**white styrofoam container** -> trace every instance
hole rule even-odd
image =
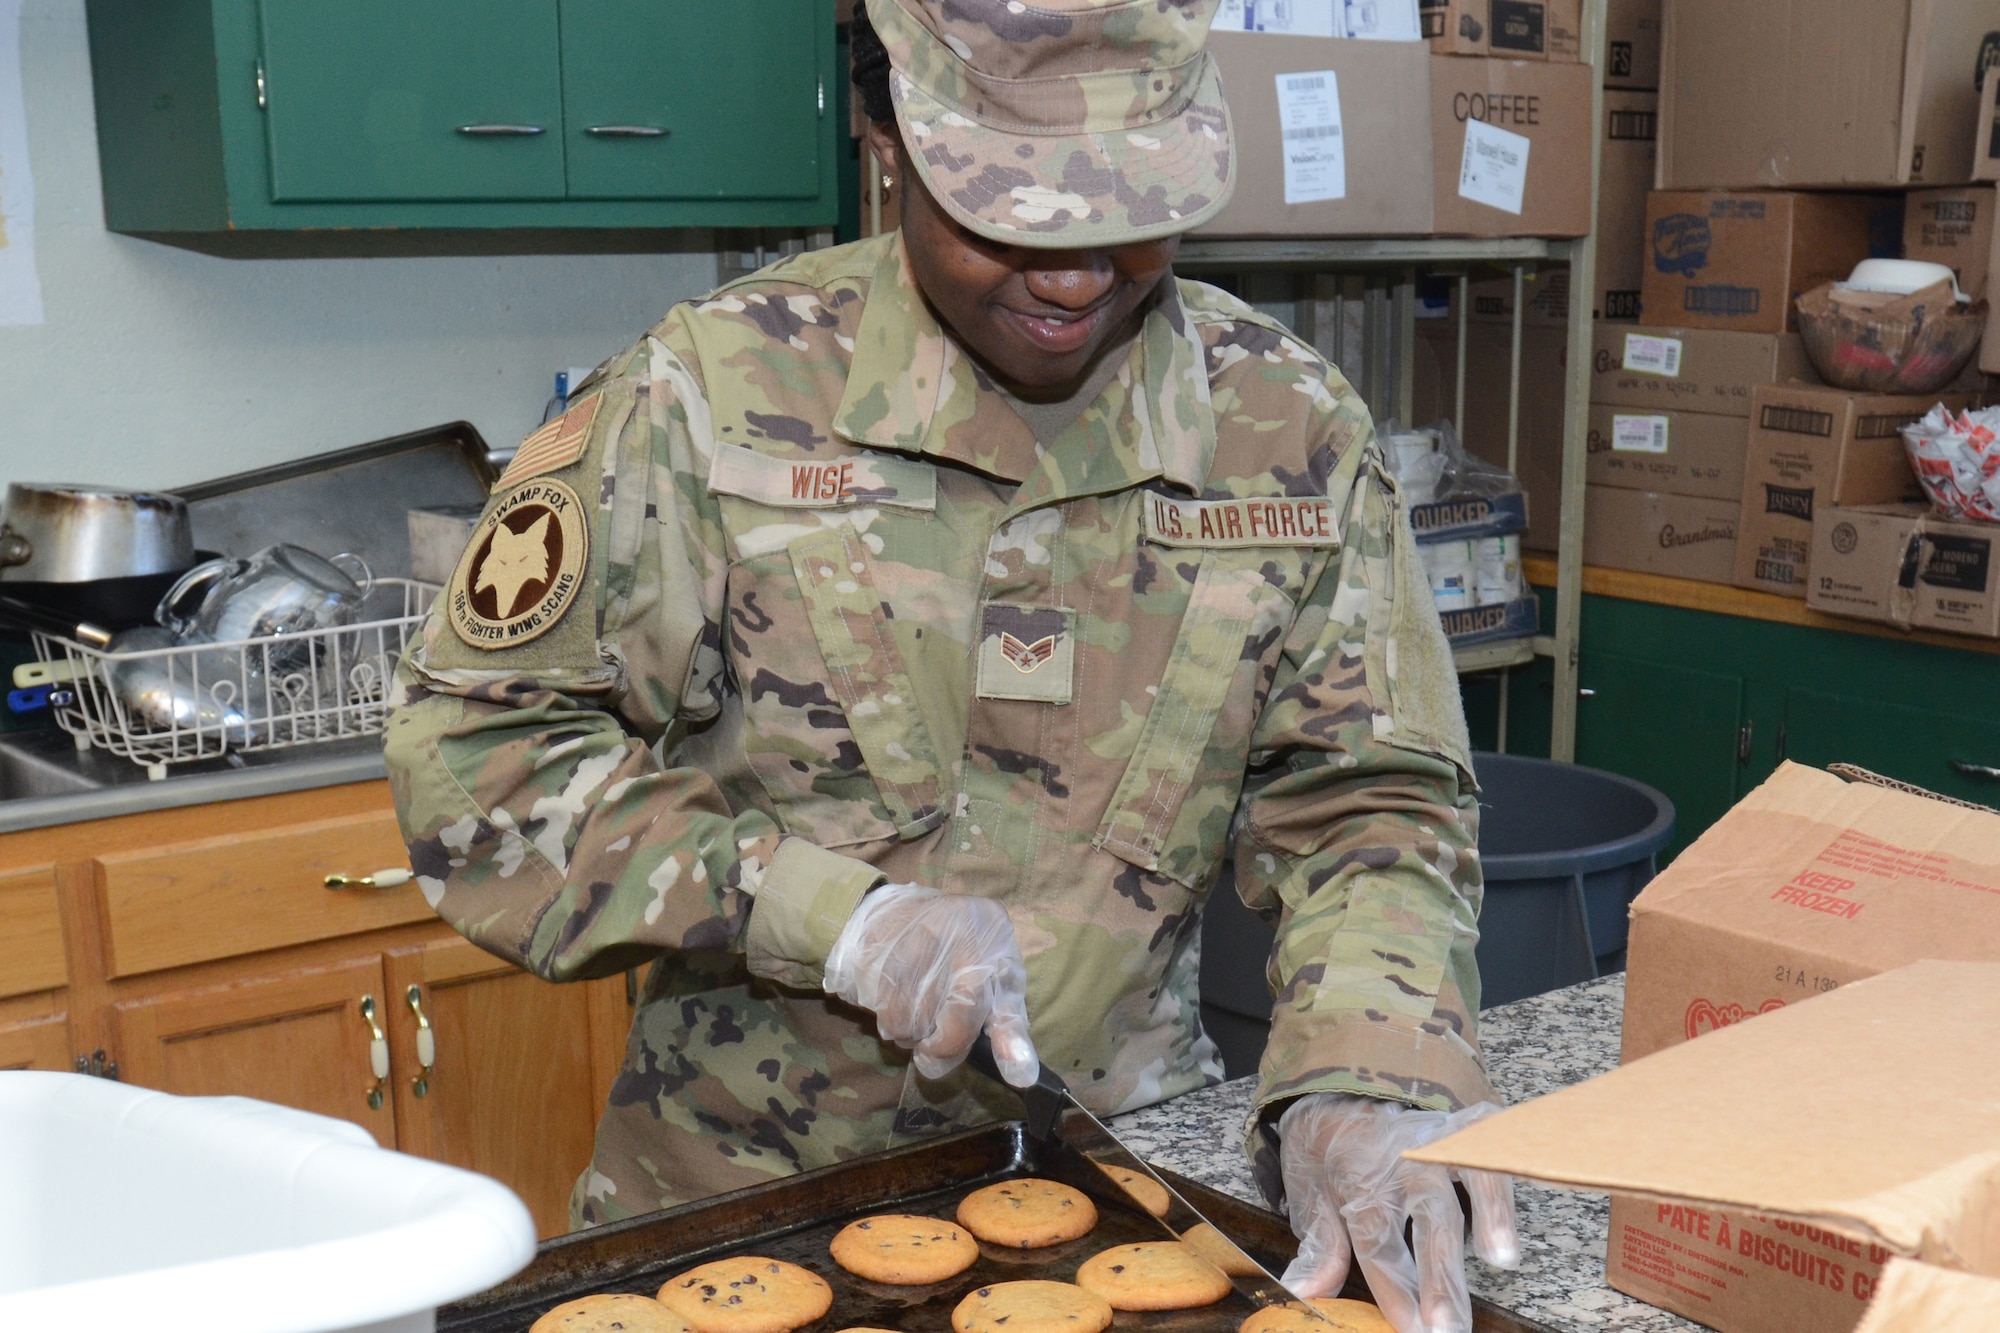
[[[524,1204],[504,1186],[483,1176],[378,1148],[362,1128],[344,1122],[243,1098],[181,1098],[71,1073],[0,1072],[0,1329],[135,1330],[163,1333],[431,1333],[436,1306],[482,1290],[518,1272],[534,1254],[535,1230]]]

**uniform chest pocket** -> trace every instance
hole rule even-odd
[[[1242,781],[1260,692],[1294,609],[1288,596],[1266,577],[1257,552],[1209,549],[1203,553],[1181,624],[1135,748],[1093,843],[1130,863],[1199,890],[1219,865]]]
[[[935,746],[889,624],[889,612],[876,589],[868,546],[845,524],[797,538],[783,550],[740,563],[736,570],[760,584],[774,604],[743,607],[763,618],[758,646],[743,642],[737,651],[749,676],[741,681],[749,733],[744,739],[751,762],[772,798],[784,807],[793,830],[827,847],[891,837],[915,838],[942,823],[941,777]],[[805,625],[774,623],[781,607]]]

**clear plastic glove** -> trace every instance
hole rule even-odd
[[[1406,1162],[1401,1153],[1436,1141],[1501,1109],[1488,1102],[1450,1113],[1421,1110],[1381,1099],[1317,1093],[1295,1102],[1280,1119],[1281,1165],[1293,1232],[1301,1239],[1297,1257],[1283,1275],[1283,1285],[1302,1298],[1338,1294],[1348,1275],[1350,1258],[1356,1260],[1381,1311],[1401,1333],[1470,1333],[1470,1297],[1464,1270],[1464,1219],[1452,1184],[1454,1175],[1464,1183],[1472,1204],[1474,1249],[1483,1260],[1505,1269],[1518,1266],[1520,1255],[1511,1176]],[[1405,1220],[1412,1222],[1415,1256],[1404,1240]]]
[[[1020,1088],[1034,1084],[1040,1064],[1030,1036],[1025,999],[1026,973],[1006,911],[997,903],[977,897],[951,895],[913,884],[891,884],[869,892],[847,924],[826,961],[825,990],[875,1013],[882,1037],[913,1050],[915,1064],[923,1077],[938,1079],[962,1062],[982,1029],[989,1033],[996,1063],[1008,1082]]]

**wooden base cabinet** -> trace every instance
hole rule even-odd
[[[387,958],[387,992],[393,1001],[394,1105],[403,1150],[503,1179],[527,1202],[544,1237],[567,1231],[568,1202],[574,1183],[591,1159],[596,1121],[623,1045],[628,1014],[623,976],[590,983],[550,985],[456,937],[391,952]]]
[[[566,1231],[569,1191],[591,1156],[595,1124],[621,1060],[630,1016],[626,978],[553,986],[475,948],[435,918],[412,882],[379,889],[362,878],[405,865],[385,782],[373,782],[0,835],[0,1068],[71,1069],[98,1049],[124,1082],[185,1095],[244,1095],[350,1121],[384,1145],[492,1175],[523,1196],[543,1237]],[[327,888],[328,876],[345,877],[350,887]]]

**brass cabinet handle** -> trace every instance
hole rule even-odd
[[[359,1003],[360,1012],[368,1026],[371,1036],[369,1050],[371,1069],[375,1082],[366,1095],[370,1110],[380,1110],[384,1103],[384,1088],[390,1072],[389,1046],[385,1034],[376,1020],[376,1003],[372,994],[364,994]]]
[[[542,135],[546,128],[538,125],[506,123],[479,123],[455,126],[457,134],[472,137],[528,137]]]
[[[651,138],[667,136],[672,132],[666,127],[636,124],[616,124],[614,125],[594,125],[586,128],[586,133],[597,137],[616,138]]]
[[[414,1015],[417,1025],[417,1056],[421,1071],[412,1080],[413,1093],[419,1098],[427,1097],[428,1081],[436,1061],[436,1042],[435,1033],[422,1007],[422,994],[420,986],[413,984],[406,989],[406,1003]]]
[[[408,883],[414,876],[412,870],[393,868],[375,872],[371,875],[357,877],[339,873],[329,874],[324,877],[323,884],[328,889],[363,888],[394,888]]]

